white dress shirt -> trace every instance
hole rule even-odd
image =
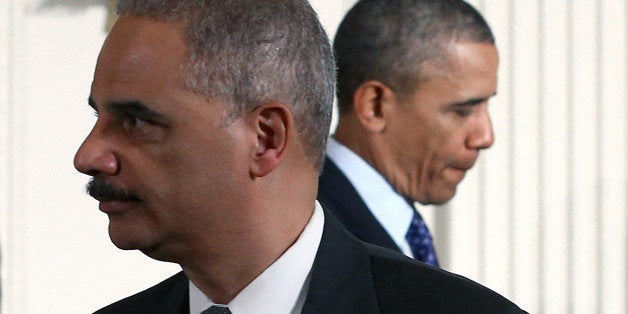
[[[410,247],[405,238],[408,229],[411,223],[415,209],[411,207],[401,195],[396,192],[383,176],[364,160],[350,149],[336,141],[335,139],[329,138],[326,151],[327,155],[338,167],[348,179],[369,209],[404,254],[410,257],[413,257]]]
[[[233,314],[244,313],[301,313],[309,289],[310,273],[322,237],[324,222],[324,213],[317,200],[313,214],[305,228],[295,243],[279,258],[247,286],[227,305]],[[216,303],[208,298],[190,281],[189,283],[190,309],[190,314],[198,314]]]

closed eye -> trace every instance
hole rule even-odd
[[[454,108],[453,112],[457,115],[461,117],[466,117],[470,115],[473,111],[473,106],[463,106],[465,107],[460,107]]]
[[[454,103],[449,106],[450,110],[455,114],[460,117],[466,117],[472,114],[475,108],[480,105],[488,101],[489,98],[474,98],[464,101],[465,102]]]

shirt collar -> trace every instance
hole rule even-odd
[[[313,214],[305,228],[297,240],[288,250],[238,294],[228,305],[231,312],[235,314],[242,313],[300,313],[305,301],[309,287],[310,273],[322,236],[324,223],[324,213],[317,200]],[[190,281],[189,283],[190,313],[197,314],[215,304],[208,298]]]
[[[334,139],[329,137],[326,154],[338,167],[344,174],[351,183],[359,195],[372,213],[391,237],[404,254],[412,257],[411,250],[405,238],[408,229],[412,220],[415,209],[410,206],[404,197],[397,193],[384,177],[362,158],[354,152]]]

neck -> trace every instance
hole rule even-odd
[[[357,118],[353,115],[348,114],[346,117],[341,117],[339,121],[338,126],[334,135],[334,139],[351,150],[375,168],[376,162],[375,154],[373,151],[373,144],[371,143],[373,136],[370,131],[363,127]]]
[[[227,229],[217,238],[213,235],[212,241],[197,242],[195,247],[185,260],[179,261],[187,277],[207,296],[216,303],[228,304],[248,285],[271,265],[293,245],[307,224],[313,213],[317,189],[302,189],[303,182],[307,182],[311,185],[312,180],[317,180],[315,176],[308,180],[296,178],[290,182],[273,182],[273,177],[267,178],[259,184],[267,186],[260,189],[259,198],[252,198],[255,203],[250,205],[243,215],[238,216],[237,225]],[[282,189],[268,189],[268,185],[281,185]],[[268,193],[275,190],[273,194]]]

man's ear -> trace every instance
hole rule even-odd
[[[293,117],[291,112],[285,104],[273,100],[258,107],[249,114],[249,121],[253,124],[257,137],[255,150],[251,161],[250,172],[252,177],[262,177],[273,171],[280,163],[286,152],[286,148],[289,140],[288,135],[292,132],[293,124]]]
[[[386,85],[379,81],[366,81],[359,86],[354,93],[353,102],[353,109],[360,122],[364,127],[373,132],[381,132],[386,128],[387,118],[385,114],[387,112],[386,107],[393,105],[396,100],[394,92]]]

